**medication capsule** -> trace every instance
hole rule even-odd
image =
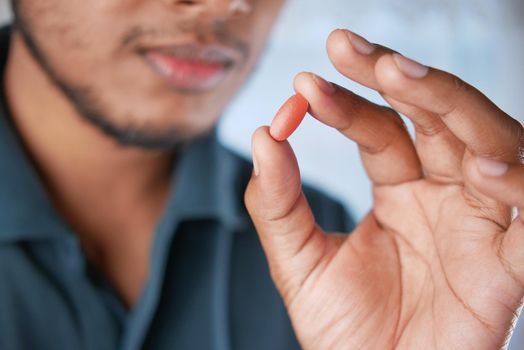
[[[302,121],[309,108],[309,102],[301,95],[297,94],[290,97],[282,106],[276,114],[270,126],[270,135],[277,141],[284,141],[295,131]]]

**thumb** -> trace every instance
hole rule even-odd
[[[301,190],[300,174],[295,156],[292,149],[287,141],[280,142],[276,141],[270,136],[268,127],[261,127],[254,132],[252,143],[252,150],[255,170],[249,183],[245,195],[246,206],[258,233],[268,260],[273,280],[288,305],[304,283],[321,261],[325,251],[326,239],[324,234],[316,224],[310,208]]]

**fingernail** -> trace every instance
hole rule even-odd
[[[256,156],[256,154],[253,148],[252,152],[253,164],[253,169],[255,176],[257,176],[258,177],[260,173],[258,162]]]
[[[399,54],[393,54],[393,57],[399,69],[408,77],[417,79],[425,77],[429,73],[429,68],[415,61],[405,57]]]
[[[479,170],[483,175],[493,177],[499,177],[505,174],[510,166],[507,163],[503,162],[480,157],[477,157],[476,162],[477,160],[477,165]]]
[[[375,50],[375,46],[361,36],[350,31],[346,31],[346,35],[347,35],[352,46],[355,50],[361,54],[365,55],[369,55],[370,54]]]
[[[336,89],[333,84],[329,82],[317,75],[313,73],[310,73],[314,81],[320,90],[324,93],[328,95],[331,95],[335,93]]]

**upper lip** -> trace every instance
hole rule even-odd
[[[237,50],[217,43],[209,44],[204,44],[189,42],[189,43],[155,46],[140,48],[139,50],[142,54],[146,54],[149,52],[157,52],[189,60],[200,61],[208,63],[213,63],[222,64],[226,66],[230,66],[236,62],[241,60],[241,55]]]

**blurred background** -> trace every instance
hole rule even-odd
[[[524,0],[518,0],[308,0],[289,0],[279,21],[267,51],[254,76],[226,112],[220,125],[220,135],[224,143],[249,158],[251,134],[257,126],[269,123],[281,103],[292,93],[292,81],[295,74],[301,71],[313,71],[354,91],[373,101],[383,103],[378,95],[343,78],[332,68],[325,53],[325,41],[330,31],[336,28],[349,28],[370,40],[392,48],[423,63],[452,72],[477,87],[509,114],[523,123],[524,116]],[[290,140],[297,154],[305,181],[318,187],[344,202],[349,210],[358,218],[362,217],[371,207],[370,185],[360,164],[356,147],[334,131],[321,125],[312,118],[307,118]],[[509,346],[510,350],[524,349],[524,325],[519,325]],[[0,23],[9,21],[9,11],[6,0],[0,0]]]

